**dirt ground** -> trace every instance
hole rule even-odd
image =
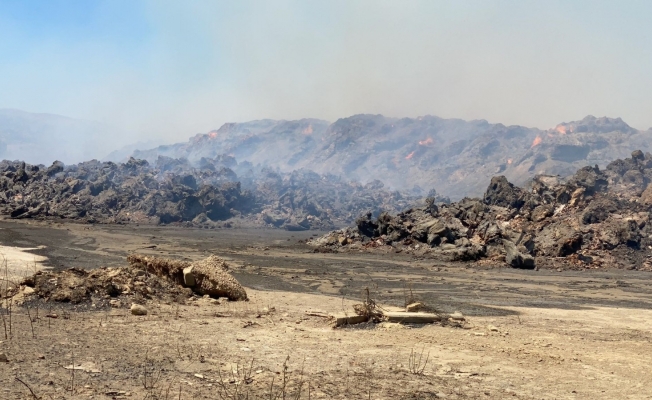
[[[316,233],[269,230],[205,230],[142,226],[100,226],[1,221],[0,245],[31,248],[30,253],[45,257],[42,265],[55,269],[126,265],[125,255],[135,252],[194,260],[216,253],[235,265],[234,274],[247,289],[250,302],[215,302],[200,298],[183,305],[150,302],[147,316],[133,316],[124,308],[93,307],[81,309],[68,305],[45,303],[33,308],[15,307],[12,313],[13,338],[6,339],[0,329],[0,354],[5,353],[9,362],[0,362],[0,399],[231,399],[248,392],[250,398],[298,398],[423,399],[438,398],[635,399],[652,398],[649,364],[652,354],[652,289],[649,284],[650,273],[618,270],[588,271],[525,271],[497,268],[473,269],[464,264],[450,264],[399,254],[320,254],[299,242]],[[410,295],[444,312],[461,311],[468,319],[468,329],[427,325],[367,324],[335,329],[327,319],[316,315],[341,312],[360,300],[365,287],[379,303],[401,306]]]

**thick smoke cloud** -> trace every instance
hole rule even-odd
[[[356,1],[266,1],[104,2],[79,18],[87,24],[75,32],[38,36],[37,29],[0,12],[0,50],[5,56],[0,66],[0,107],[55,113],[110,124],[123,133],[112,141],[116,147],[140,140],[176,141],[217,127],[224,122],[266,118],[285,119],[312,117],[331,120],[358,113],[380,113],[391,116],[415,116],[428,114],[548,128],[560,122],[579,119],[588,114],[618,116],[641,129],[652,125],[646,99],[652,88],[652,56],[647,45],[650,34],[644,17],[652,7],[646,3],[626,8],[592,1],[558,2]],[[41,30],[56,29],[45,23]]]

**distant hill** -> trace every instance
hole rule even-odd
[[[53,114],[33,113],[10,109],[0,109],[0,159],[21,160],[31,163],[50,165],[53,161],[58,160],[68,163],[75,163],[92,159],[102,159],[128,137],[117,129],[97,122],[75,119]]]
[[[466,121],[458,119],[444,119],[433,116],[397,119],[376,115],[356,115],[331,123],[314,119],[291,121],[264,120],[241,123],[229,123],[214,131],[194,136],[187,142],[133,152],[133,156],[154,162],[159,155],[185,159],[198,164],[202,158],[213,158],[219,155],[230,155],[241,161],[273,167],[283,171],[305,168],[321,173],[330,173],[365,182],[377,179],[392,187],[400,189],[412,189],[417,186],[426,192],[433,187],[441,194],[457,198],[482,195],[491,177],[497,174],[505,175],[512,183],[523,184],[539,173],[567,176],[584,166],[597,164],[603,166],[614,159],[627,157],[635,148],[649,151],[652,147],[652,131],[642,131],[632,128],[620,119],[587,117],[579,121],[563,123],[549,130],[489,123],[484,120]]]

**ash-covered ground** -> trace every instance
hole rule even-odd
[[[64,276],[71,267],[89,271],[78,275],[89,276],[127,268],[126,256],[134,253],[194,262],[215,254],[227,260],[232,274],[247,289],[249,303],[190,297],[180,304],[174,296],[166,299],[166,286],[134,272],[119,282],[139,289],[133,294],[120,294],[117,305],[102,297],[79,303],[50,301],[13,303],[11,338],[0,338],[0,352],[7,360],[0,362],[0,397],[10,399],[30,398],[29,388],[44,398],[144,398],[221,399],[238,387],[252,398],[268,398],[282,386],[284,370],[289,377],[288,392],[300,398],[451,398],[609,398],[650,396],[649,386],[644,385],[650,351],[650,297],[649,272],[617,269],[575,270],[499,268],[501,264],[442,261],[406,252],[371,252],[315,253],[305,240],[319,236],[319,231],[291,232],[279,229],[261,228],[211,230],[171,226],[94,224],[28,219],[0,221],[0,244],[37,249],[29,251],[47,259],[40,263]],[[334,329],[323,314],[340,312],[361,301],[367,290],[378,304],[400,306],[412,297],[443,313],[461,312],[468,322],[465,329],[428,325],[374,324]],[[146,316],[132,315],[128,309],[131,301],[142,301],[148,312]],[[413,353],[423,354],[416,374]],[[25,287],[17,297],[29,296]]]

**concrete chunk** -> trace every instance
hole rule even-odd
[[[190,266],[183,269],[183,273],[184,285],[187,287],[194,287],[196,284],[196,280],[193,271],[193,266]]]

